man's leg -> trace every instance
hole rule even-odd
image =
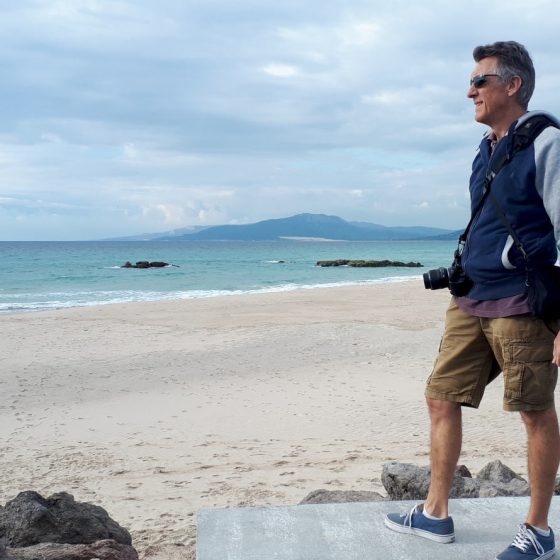
[[[560,436],[556,409],[552,408],[542,411],[520,412],[526,427],[528,440],[528,470],[531,493],[531,499],[530,508],[527,519],[528,524],[544,529],[548,529],[548,514],[560,459]]]
[[[385,525],[396,532],[412,534],[442,543],[454,542],[454,523],[448,512],[448,498],[461,448],[462,427],[461,405],[477,407],[495,365],[494,355],[482,330],[480,319],[463,312],[452,297],[446,316],[445,330],[433,371],[428,380],[425,393],[431,418],[431,452],[432,476],[428,499],[424,504],[419,504],[406,514],[388,513],[385,517]]]
[[[431,420],[431,452],[432,474],[428,500],[422,505],[417,505],[405,515],[390,513],[385,516],[385,525],[391,529],[403,533],[410,533],[442,543],[449,543],[455,540],[453,519],[448,515],[448,498],[455,469],[461,447],[461,408],[459,404],[454,402],[434,399],[427,397]]]
[[[455,470],[461,450],[462,436],[462,417],[460,404],[455,402],[433,399],[428,397],[427,401],[431,420],[431,480],[429,492],[423,508],[429,514],[439,518],[448,518],[448,500]]]
[[[526,524],[520,524],[518,532],[511,544],[497,556],[497,560],[524,560],[528,558],[543,560],[554,556],[555,536],[552,530],[548,531],[548,516],[560,455],[560,439],[557,415],[554,406],[554,396],[557,379],[557,367],[552,363],[554,338],[558,328],[557,322],[547,322],[531,316],[514,316],[509,318],[491,319],[488,325],[493,334],[494,352],[503,359],[504,385],[504,410],[519,411],[526,427],[528,446],[528,469],[531,492],[530,506]]]

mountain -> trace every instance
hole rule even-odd
[[[166,239],[176,239],[185,235],[198,232],[209,227],[210,226],[192,226],[171,230],[166,232],[152,233],[145,233],[136,235],[104,239],[101,241],[148,241]]]
[[[447,233],[433,236],[426,237],[425,239],[428,240],[450,240],[457,241],[459,237],[463,232],[465,228],[458,230],[454,230]]]
[[[314,238],[336,240],[361,241],[378,240],[407,240],[432,238],[448,235],[452,230],[428,227],[390,227],[364,222],[348,222],[339,217],[320,214],[313,214],[305,213],[286,218],[266,220],[251,224],[239,225],[226,225],[209,227],[196,232],[170,236],[162,234],[158,239],[189,240],[229,240],[252,241],[266,241],[295,238]]]

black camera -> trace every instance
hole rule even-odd
[[[460,252],[456,251],[454,260],[450,268],[446,268],[442,267],[437,269],[433,269],[423,274],[424,285],[426,289],[436,290],[438,289],[449,288],[450,292],[455,296],[466,296],[473,286],[473,282],[465,273],[460,263]]]

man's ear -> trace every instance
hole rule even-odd
[[[507,92],[508,96],[516,96],[520,89],[522,84],[522,80],[521,77],[517,76],[513,76],[510,80],[507,87]]]

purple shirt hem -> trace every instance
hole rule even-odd
[[[487,318],[498,318],[509,317],[515,315],[520,315],[531,314],[531,310],[528,302],[528,298],[527,294],[520,294],[509,297],[494,300],[486,300],[486,301],[471,299],[467,297],[456,297],[457,306],[463,311],[473,316]]]

